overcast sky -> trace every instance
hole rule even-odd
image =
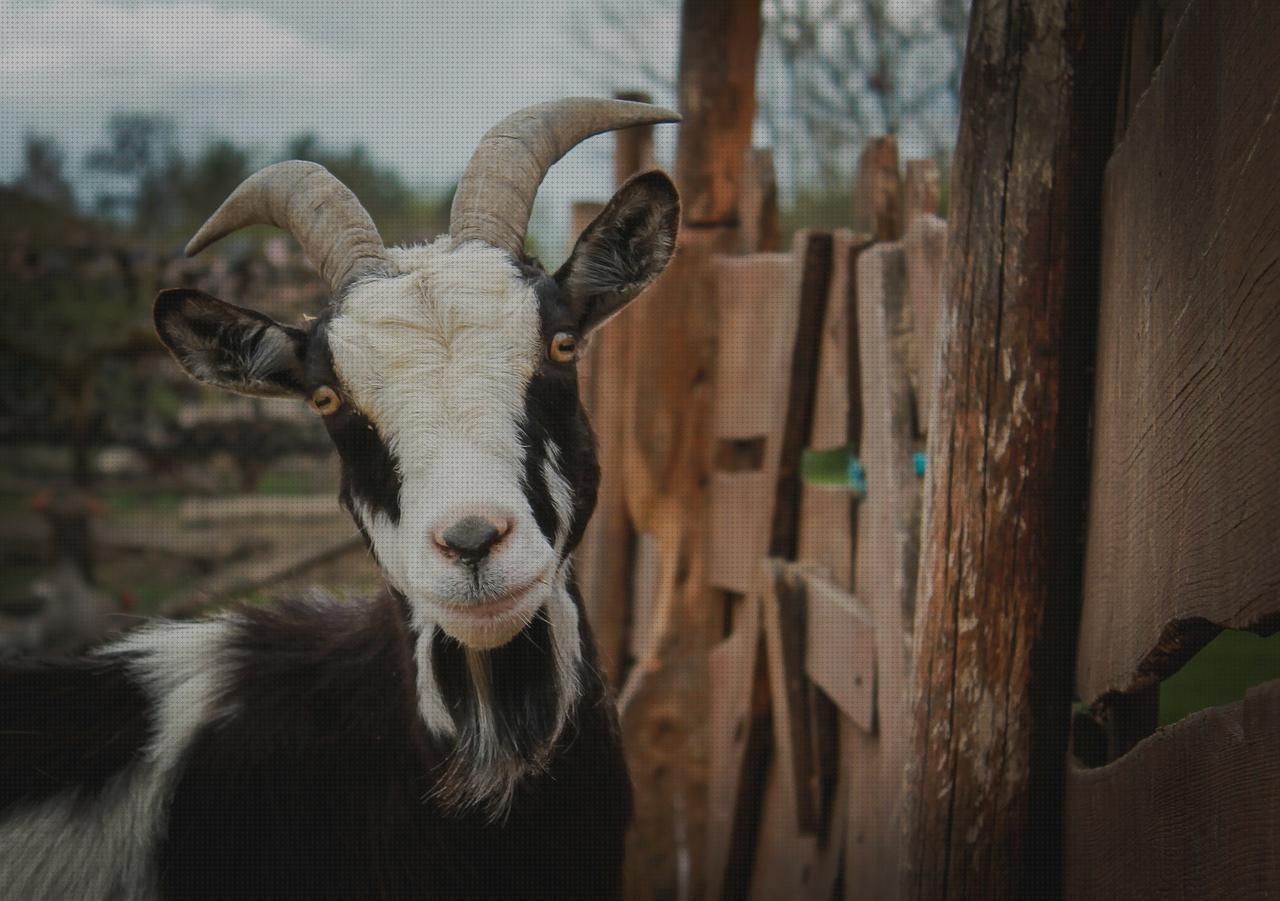
[[[23,134],[33,131],[60,139],[73,169],[79,167],[85,150],[102,140],[106,118],[115,110],[158,112],[173,116],[183,137],[194,146],[213,136],[225,136],[260,151],[260,158],[278,153],[288,136],[314,130],[328,146],[364,143],[379,161],[397,166],[410,181],[437,187],[457,179],[476,140],[501,116],[526,104],[577,94],[601,95],[626,78],[624,73],[602,73],[584,61],[572,25],[590,6],[589,0],[393,0],[369,3],[340,0],[203,0],[199,2],[159,2],[155,0],[0,0],[0,180],[10,181],[19,169]],[[590,141],[559,165],[544,186],[537,214],[547,235],[562,236],[570,199],[602,199],[609,193],[608,137]],[[678,22],[656,5],[649,32],[656,58],[675,58]],[[669,157],[672,135],[660,136],[659,155]]]

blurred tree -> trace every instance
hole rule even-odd
[[[13,184],[16,188],[29,196],[64,210],[74,210],[75,198],[71,187],[64,174],[65,155],[52,136],[29,134],[24,137],[24,149],[23,153],[24,167]]]
[[[945,174],[957,126],[957,101],[970,0],[921,0],[906,4],[892,0],[763,0],[764,28],[758,79],[758,123],[773,150],[784,202],[784,225],[834,226],[849,223],[852,206],[852,181],[860,148],[870,138],[893,133],[907,154],[936,157]],[[588,14],[575,16],[576,41],[586,49],[574,63],[610,90],[644,88],[660,99],[675,96],[675,45],[656,41],[661,22],[678,20],[678,0],[643,6],[620,0],[596,0]]]
[[[139,233],[150,234],[176,224],[169,190],[175,170],[180,169],[181,161],[173,121],[166,117],[142,112],[116,112],[107,123],[107,144],[90,150],[85,159],[86,169],[109,179],[111,184],[99,187],[94,206],[95,212],[102,216],[131,224]]]

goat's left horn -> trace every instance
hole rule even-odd
[[[256,224],[270,224],[289,232],[333,291],[338,292],[360,278],[395,271],[382,240],[369,214],[351,191],[324,167],[312,162],[293,160],[270,165],[244,180],[205,223],[185,248],[189,257],[237,229]]]
[[[473,154],[456,191],[451,210],[450,232],[455,244],[475,240],[499,247],[519,258],[523,253],[525,235],[537,190],[550,167],[581,141],[600,133],[634,126],[679,121],[681,116],[669,110],[640,102],[591,98],[569,98],[531,106],[510,115],[487,132]]]

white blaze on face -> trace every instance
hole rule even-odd
[[[399,465],[402,482],[398,524],[383,512],[358,509],[389,580],[424,614],[453,637],[475,648],[494,647],[512,639],[550,597],[559,555],[539,530],[521,486],[526,461],[518,426],[524,415],[526,389],[543,353],[538,298],[504,252],[481,244],[467,244],[453,250],[446,237],[429,246],[390,250],[404,275],[362,283],[350,292],[329,327],[329,341],[336,373],[354,404],[371,420]],[[509,520],[512,528],[476,572],[445,557],[431,537],[468,515]],[[513,609],[491,617],[467,612],[467,607],[509,595],[521,596]]]

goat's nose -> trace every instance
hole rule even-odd
[[[447,556],[455,557],[465,563],[474,564],[484,559],[495,545],[501,541],[510,528],[510,523],[506,521],[496,521],[477,516],[467,516],[440,532],[433,533],[433,538],[436,543]]]

